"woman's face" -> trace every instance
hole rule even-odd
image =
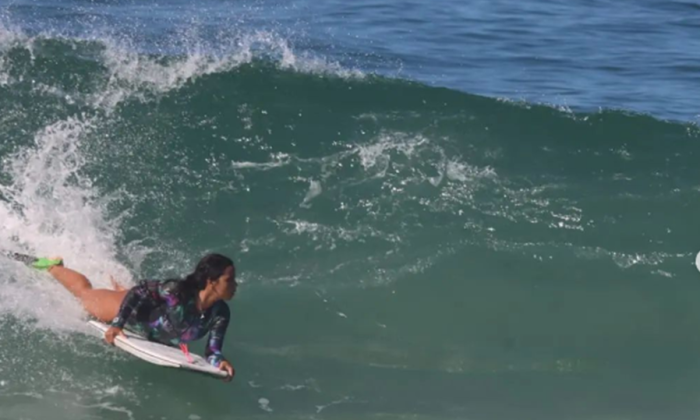
[[[223,275],[216,280],[212,281],[211,285],[212,289],[220,299],[228,301],[232,299],[236,292],[237,287],[237,283],[235,279],[235,271],[233,266],[229,266],[225,271]]]

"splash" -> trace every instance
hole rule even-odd
[[[128,269],[117,260],[117,223],[108,218],[106,210],[109,198],[101,198],[89,179],[80,172],[86,161],[80,150],[81,142],[90,136],[92,125],[90,120],[71,118],[46,127],[35,136],[35,144],[3,159],[3,172],[9,175],[10,183],[0,186],[0,221],[0,247],[40,255],[61,255],[68,265],[86,274],[97,287],[108,287],[108,273],[128,282],[130,278]],[[81,313],[79,306],[61,287],[46,276],[29,272],[13,263],[3,262],[6,266],[0,278],[5,287],[0,288],[0,313],[36,319],[41,326],[73,328]]]

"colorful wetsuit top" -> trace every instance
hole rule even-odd
[[[144,280],[130,290],[122,302],[118,314],[110,324],[115,327],[122,328],[127,325],[129,329],[151,340],[172,345],[177,345],[202,338],[208,331],[210,335],[205,351],[205,356],[210,364],[218,367],[223,359],[222,348],[225,334],[230,318],[230,311],[228,305],[223,301],[219,301],[202,313],[197,309],[195,296],[189,297],[178,291],[178,280],[169,280],[164,282]]]

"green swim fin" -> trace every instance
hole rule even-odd
[[[1,251],[1,253],[9,258],[22,263],[30,267],[40,270],[47,270],[52,267],[58,265],[62,265],[63,261],[62,259],[40,258],[24,254],[16,253],[15,252]]]
[[[59,258],[60,259],[43,258],[39,258],[32,262],[30,267],[40,270],[47,270],[54,266],[61,265],[63,264],[63,260]]]

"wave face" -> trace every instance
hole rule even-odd
[[[178,55],[139,50],[108,37],[90,38],[27,33],[5,24],[0,33],[0,248],[64,257],[68,265],[86,273],[97,287],[108,287],[110,274],[124,282],[186,274],[205,252],[222,252],[235,258],[242,286],[232,305],[234,320],[225,348],[240,373],[231,386],[140,363],[102,345],[86,328],[79,304],[47,276],[0,260],[0,405],[3,418],[237,418],[267,415],[283,418],[607,418],[686,418],[693,409],[700,381],[697,365],[697,275],[692,265],[697,246],[700,181],[698,127],[665,121],[627,111],[576,112],[563,108],[495,99],[356,70],[320,56],[298,52],[277,32],[262,30],[239,35],[221,55],[190,48]]]

